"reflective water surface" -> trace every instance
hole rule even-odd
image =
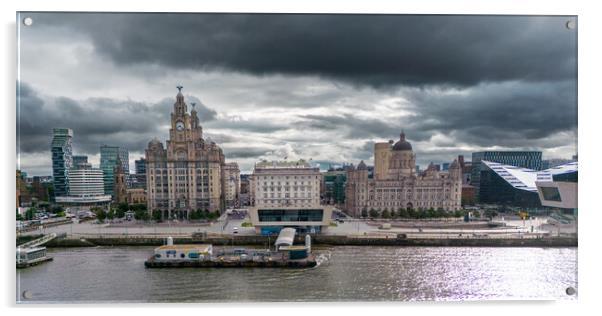
[[[322,262],[317,268],[303,270],[247,268],[243,269],[193,269],[144,269],[144,262],[152,253],[153,247],[109,247],[48,249],[54,261],[17,271],[17,293],[19,302],[105,302],[116,301],[139,302],[272,301],[366,301],[399,300],[489,300],[512,299],[575,299],[577,295],[569,296],[565,293],[567,286],[577,288],[577,248],[472,248],[432,247],[363,247],[342,246],[313,249],[321,255]],[[29,299],[24,299],[22,293],[26,291]]]

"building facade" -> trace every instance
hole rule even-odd
[[[342,170],[330,170],[326,172],[322,173],[321,194],[322,202],[323,204],[338,205],[344,205],[345,201],[345,188],[347,177],[347,171],[340,169]]]
[[[271,234],[278,233],[283,227],[295,227],[299,232],[318,233],[323,231],[329,226],[333,207],[320,205],[320,189],[321,175],[318,167],[313,167],[303,159],[298,161],[285,161],[273,162],[263,161],[256,163],[251,180],[252,184],[251,199],[254,203],[249,209],[249,216],[258,233],[264,234]]]
[[[134,188],[139,188],[146,189],[146,159],[142,157],[140,159],[136,160],[135,161],[135,175],[133,175],[132,183],[131,187]]]
[[[482,152],[478,152],[472,153],[472,168],[471,185],[475,187],[476,197],[477,202],[480,202],[481,186],[481,172],[489,169],[481,162],[482,160],[493,162],[509,165],[522,168],[526,168],[534,170],[542,170],[542,151],[484,151]]]
[[[68,195],[69,191],[69,169],[73,166],[72,149],[72,145],[73,131],[68,128],[53,128],[53,137],[51,145],[53,175],[54,193],[54,197]]]
[[[222,175],[224,186],[224,191],[225,203],[227,208],[234,208],[239,207],[240,203],[239,199],[240,195],[240,170],[238,164],[235,162],[224,164],[222,171]]]
[[[84,155],[74,155],[72,156],[73,160],[73,166],[77,166],[78,164],[87,163],[88,163],[88,156]]]
[[[191,212],[199,209],[212,211],[223,211],[225,206],[222,178],[222,169],[225,163],[225,159],[222,149],[213,142],[207,142],[203,139],[202,130],[193,102],[192,110],[189,114],[180,85],[171,116],[171,125],[168,139],[165,146],[157,139],[150,141],[146,150],[147,198],[147,204],[149,212],[160,211],[163,218],[187,218]]]
[[[78,208],[87,208],[96,205],[105,205],[111,202],[111,196],[104,193],[103,171],[97,168],[93,168],[90,163],[81,163],[69,169],[69,180],[70,182],[68,195],[56,197],[56,202],[62,205]]]
[[[240,188],[239,201],[239,205],[242,207],[249,206],[250,204],[250,175],[248,174],[241,174],[240,177]]]
[[[392,141],[375,144],[374,169],[374,176],[370,178],[367,165],[362,160],[356,168],[349,170],[347,176],[345,207],[348,213],[358,218],[363,210],[396,210],[400,208],[425,209],[433,208],[451,211],[460,209],[462,181],[459,163],[455,160],[450,164],[448,172],[441,172],[431,163],[425,172],[416,174],[416,158],[411,145],[405,138],[405,134],[401,132],[399,141],[393,144]]]
[[[100,148],[100,168],[102,169],[104,176],[104,189],[106,194],[113,196],[114,194],[114,181],[115,177],[114,172],[119,162],[123,171],[127,175],[129,175],[129,153],[127,149],[114,146],[102,145]]]

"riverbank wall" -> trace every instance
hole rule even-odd
[[[370,237],[317,235],[312,237],[312,244],[337,246],[341,245],[360,246],[384,246],[431,247],[578,247],[578,241],[576,237],[553,237],[531,238],[481,238],[477,237],[463,238],[392,238]],[[98,236],[82,238],[70,237],[54,239],[45,245],[48,247],[81,247],[104,246],[157,246],[165,244],[165,236]],[[258,236],[239,236],[229,237],[205,237],[173,236],[174,244],[181,244],[208,243],[218,246],[245,246],[250,245],[263,246],[272,245],[276,237]],[[295,243],[304,243],[304,237],[297,235]]]

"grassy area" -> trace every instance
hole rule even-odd
[[[252,223],[248,222],[243,222],[241,225],[241,227],[253,227]]]

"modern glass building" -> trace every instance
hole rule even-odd
[[[73,158],[73,167],[76,167],[81,164],[87,164],[88,162],[88,156],[82,155],[74,155]]]
[[[104,192],[108,195],[113,195],[114,179],[114,170],[117,165],[118,161],[120,162],[124,172],[124,174],[129,175],[129,153],[127,149],[121,148],[117,146],[112,146],[102,145],[100,148],[100,167],[103,172]]]
[[[497,163],[484,160],[481,162],[485,169],[481,172],[480,177],[481,188],[480,201],[483,203],[522,207],[528,208],[533,207],[537,208],[542,206],[541,200],[538,193],[538,187],[537,183],[547,183],[563,181],[573,182],[577,182],[577,163],[571,163],[540,171]],[[542,195],[547,193],[550,200],[554,199],[553,195],[544,190],[540,190]]]
[[[336,205],[345,203],[345,186],[347,178],[347,174],[346,171],[329,171],[323,174],[323,194],[322,199],[325,204],[334,204]]]
[[[480,203],[481,185],[481,172],[489,169],[480,162],[484,160],[512,166],[534,170],[542,170],[542,151],[484,151],[482,152],[478,152],[472,153],[472,169],[471,182],[470,184],[476,188],[476,200]]]
[[[54,193],[54,197],[67,195],[69,191],[69,182],[68,173],[73,164],[72,155],[72,145],[73,131],[68,128],[53,128],[53,136],[51,146],[53,175]]]

